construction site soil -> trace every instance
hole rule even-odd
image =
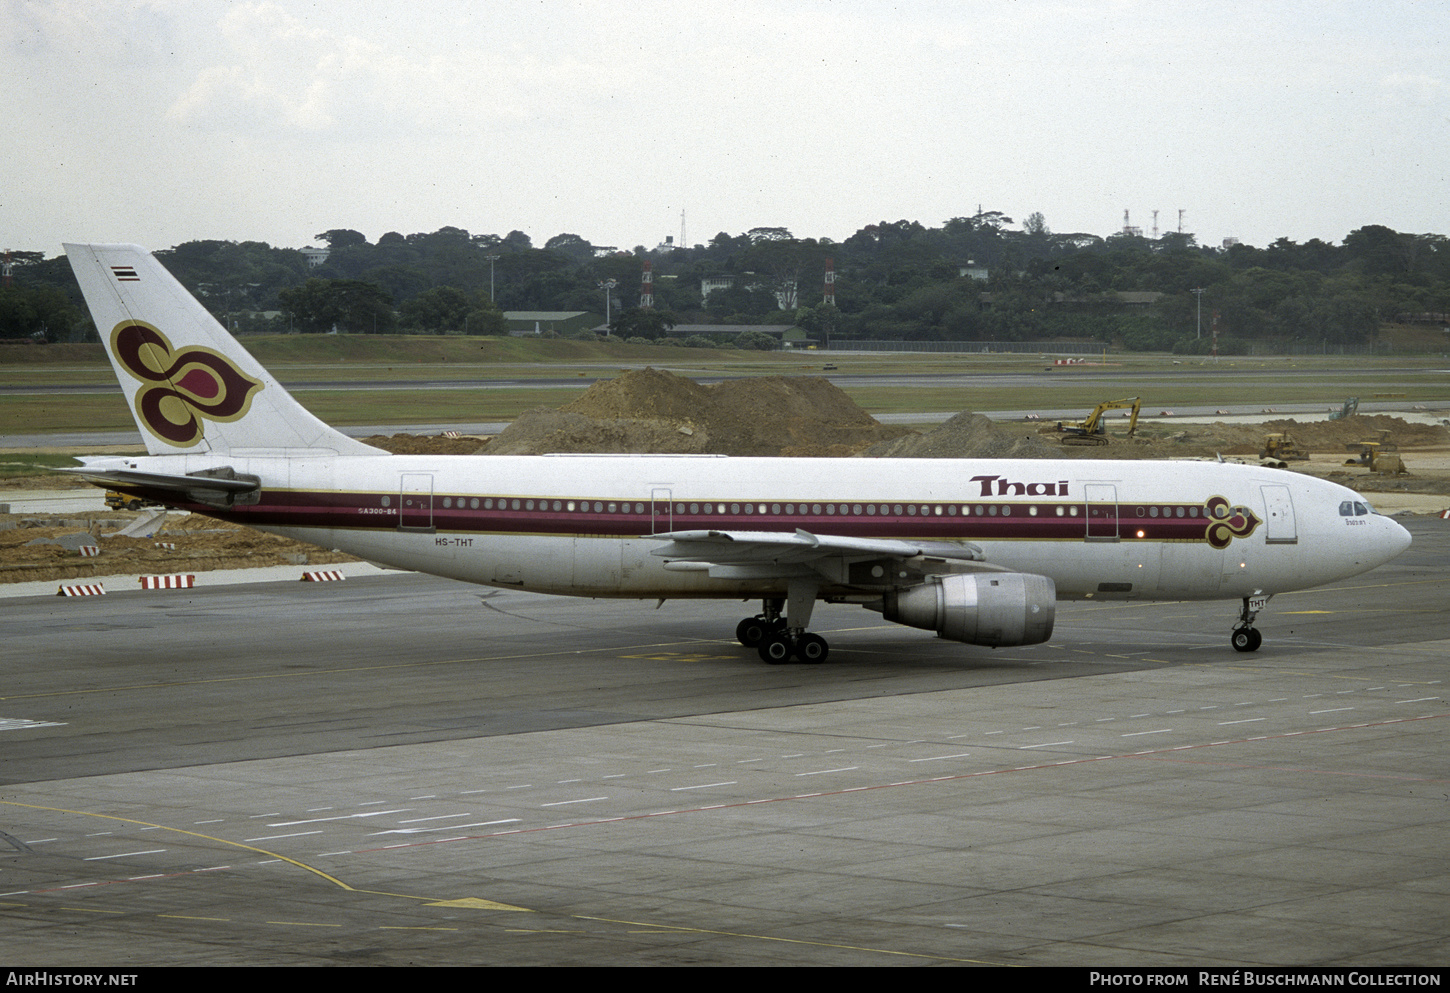
[[[907,458],[1065,458],[1116,459],[1227,458],[1257,463],[1266,432],[1288,432],[1311,458],[1289,463],[1289,469],[1335,480],[1362,492],[1384,494],[1374,499],[1392,511],[1398,495],[1430,495],[1405,504],[1423,512],[1450,505],[1450,474],[1450,428],[1383,415],[1359,416],[1336,421],[1192,424],[1151,418],[1128,439],[1124,421],[1109,422],[1109,445],[1087,447],[1063,446],[1055,425],[1032,421],[1003,423],[966,411],[926,431],[882,425],[830,382],[818,377],[759,377],[706,386],[667,372],[646,369],[597,383],[566,407],[530,409],[495,438],[400,435],[365,437],[365,442],[398,454],[668,453],[749,456]],[[59,516],[0,514],[0,582],[63,580],[128,573],[193,573],[212,569],[288,564],[313,566],[352,560],[343,554],[194,515],[171,514],[153,538],[130,538],[113,535],[138,515],[107,511]],[[1383,438],[1395,445],[1409,472],[1386,476],[1344,463],[1358,443]],[[0,504],[7,488],[69,485],[74,477],[15,477],[0,485]],[[58,539],[83,533],[92,536],[101,554],[84,558]]]

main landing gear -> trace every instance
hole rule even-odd
[[[762,613],[742,620],[737,626],[736,638],[743,646],[756,648],[762,660],[773,665],[785,664],[793,660],[813,664],[825,662],[830,648],[824,638],[804,630],[809,621],[818,587],[818,583],[790,581],[788,588],[789,610],[785,616],[780,611],[787,601],[780,598],[765,598]]]
[[[1262,635],[1253,625],[1258,613],[1267,605],[1271,595],[1256,595],[1243,598],[1243,605],[1231,637],[1231,645],[1238,652],[1252,652],[1258,650],[1262,643]]]

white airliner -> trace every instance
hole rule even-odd
[[[815,601],[860,604],[892,620],[975,646],[1029,646],[1051,638],[1057,599],[1234,599],[1243,602],[1230,640],[1235,650],[1255,651],[1262,641],[1253,621],[1272,595],[1336,581],[1378,567],[1409,547],[1409,532],[1342,486],[1282,470],[1215,463],[1157,461],[741,458],[686,456],[395,456],[345,436],[304,410],[146,250],[129,244],[79,244],[65,248],[149,452],[146,457],[88,459],[78,472],[100,485],[394,566],[492,586],[589,597],[760,599],[763,611],[740,622],[736,637],[770,663],[824,661],[829,646],[807,630]]]

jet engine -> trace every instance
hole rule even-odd
[[[1055,618],[1055,585],[1052,579],[1040,575],[1012,573],[978,573],[943,576],[921,585],[888,592],[879,603],[868,607],[881,612],[886,619],[909,626],[936,631],[943,638],[976,645],[1002,647],[1029,645],[1047,641],[1051,637]]]

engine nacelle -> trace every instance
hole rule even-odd
[[[994,647],[1022,646],[1046,642],[1051,636],[1055,619],[1055,584],[1048,576],[1013,573],[976,573],[943,576],[925,584],[887,593],[880,608],[886,620],[937,632],[940,637],[970,644]]]

